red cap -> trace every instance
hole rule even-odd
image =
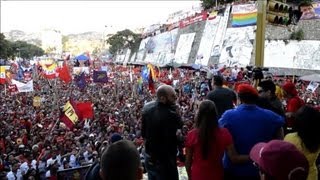
[[[307,160],[305,156],[292,144],[284,141],[277,140],[273,140],[267,143],[259,143],[254,146],[251,150],[250,154],[250,158],[258,165],[261,170],[276,179],[287,180],[299,180],[306,179],[308,175],[309,165]]]
[[[239,94],[242,93],[246,93],[251,94],[258,97],[258,93],[257,90],[250,85],[246,84],[240,84],[237,89],[237,93]]]
[[[283,89],[286,93],[294,96],[298,94],[295,86],[292,82],[287,82],[283,85]]]

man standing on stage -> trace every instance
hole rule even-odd
[[[171,86],[163,85],[158,88],[156,93],[157,97],[157,100],[146,104],[143,109],[142,118],[142,136],[145,141],[145,162],[149,180],[178,180],[178,174],[176,161],[177,151],[177,147],[178,143],[176,134],[178,129],[181,129],[182,125],[181,117],[178,112],[178,108],[175,103],[176,103],[177,98],[175,90]]]

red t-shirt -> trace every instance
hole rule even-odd
[[[291,112],[293,113],[297,112],[299,108],[301,108],[304,104],[303,100],[296,96],[297,97],[290,98],[287,102],[287,112]],[[287,118],[287,126],[289,127],[293,127],[294,123],[294,119],[292,118]]]
[[[198,137],[198,129],[194,129],[189,132],[187,136],[186,143],[186,148],[189,148],[193,150],[193,158],[191,168],[191,179],[194,180],[212,179],[217,180],[222,180],[224,171],[222,162],[223,154],[227,147],[233,143],[232,137],[229,131],[225,128],[218,128],[212,136],[212,140],[211,145],[211,149],[206,160],[202,159],[201,146]]]

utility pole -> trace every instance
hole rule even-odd
[[[266,10],[267,0],[257,0],[258,6],[257,22],[256,39],[256,43],[255,62],[255,66],[258,67],[263,67],[264,65],[264,57],[265,39],[265,35],[266,17]]]

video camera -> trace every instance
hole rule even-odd
[[[263,79],[264,77],[263,71],[269,71],[269,69],[267,68],[256,67],[250,66],[246,66],[246,68],[248,72],[248,76],[249,78],[253,78],[254,80]]]

